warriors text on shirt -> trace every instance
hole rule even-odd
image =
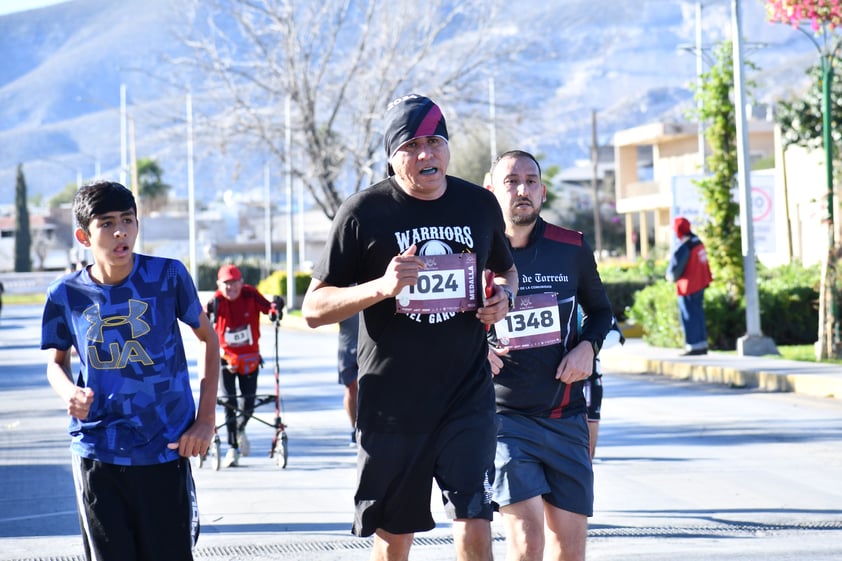
[[[470,226],[440,227],[432,226],[415,228],[401,232],[396,232],[395,235],[401,254],[413,244],[429,240],[437,240],[454,241],[469,248],[473,248],[474,244]]]

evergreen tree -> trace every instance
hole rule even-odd
[[[15,272],[31,272],[31,247],[32,243],[31,236],[29,215],[27,203],[27,188],[25,178],[23,172],[22,164],[19,164],[17,170],[15,203],[16,213],[16,228],[15,235],[14,256]]]

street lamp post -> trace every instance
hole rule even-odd
[[[137,169],[135,123],[134,118],[127,109],[126,100],[126,84],[120,84],[120,104],[119,108],[100,100],[92,98],[77,96],[77,101],[82,101],[110,109],[119,109],[120,113],[121,166],[119,179],[121,184],[125,186],[129,182],[129,187],[133,194],[136,202],[138,218],[142,215]],[[139,231],[135,246],[136,251],[142,251],[142,237]]]
[[[134,195],[138,218],[142,215],[141,201],[138,182],[137,167],[135,133],[135,121],[132,115],[129,114],[126,103],[126,85],[121,83],[120,90],[121,135],[121,183],[125,185],[126,148],[128,143],[130,183],[130,189]],[[135,250],[142,253],[142,230],[139,229],[135,244]]]
[[[740,356],[758,356],[768,354],[780,354],[771,338],[763,335],[761,331],[754,242],[750,173],[747,163],[748,144],[747,140],[745,106],[745,82],[743,74],[743,56],[740,0],[732,0],[732,36],[737,144],[738,175],[740,210],[740,220],[744,268],[747,334],[737,340],[737,351]]]
[[[703,85],[702,80],[702,76],[704,72],[703,57],[703,40],[702,19],[703,5],[701,0],[697,0],[695,14],[696,21],[695,38],[695,51],[696,75],[698,126],[697,135],[700,169],[704,176],[706,168],[706,146],[704,126],[701,116],[703,108],[703,100],[701,94]]]
[[[822,87],[822,123],[823,143],[825,154],[825,170],[827,190],[826,195],[827,215],[827,235],[828,253],[822,264],[821,287],[822,292],[828,291],[829,295],[820,299],[822,311],[817,356],[821,358],[839,356],[842,343],[842,334],[840,330],[838,303],[837,269],[835,224],[834,219],[834,192],[833,169],[834,148],[832,134],[831,91],[834,74],[832,63],[836,53],[822,52],[821,57]],[[829,306],[831,310],[824,311],[825,304]],[[824,321],[826,316],[830,321]]]
[[[194,282],[198,284],[198,278],[196,216],[195,199],[193,142],[193,123],[192,94],[189,90],[186,96],[185,115],[186,113],[187,154],[187,176],[188,198],[188,235],[190,272]]]
[[[286,305],[289,310],[296,308],[295,301],[296,292],[295,287],[294,256],[293,234],[292,163],[291,159],[292,147],[291,108],[291,97],[287,95],[285,101],[285,190],[287,202],[286,231],[286,272],[287,276]]]

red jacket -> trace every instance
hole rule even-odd
[[[672,256],[668,272],[676,284],[676,288],[678,295],[684,296],[695,293],[706,288],[713,281],[704,245],[697,236],[692,235],[677,247]]]
[[[222,358],[238,370],[238,362],[244,359],[250,363],[255,360],[259,363],[260,312],[269,314],[271,303],[264,297],[252,285],[244,284],[237,300],[230,301],[224,297],[221,291],[217,290],[214,295],[215,315],[214,327],[220,342]],[[250,364],[244,368],[248,371],[253,370]]]

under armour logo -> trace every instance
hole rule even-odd
[[[99,305],[95,304],[91,306],[83,312],[84,316],[91,324],[87,332],[86,337],[89,341],[96,342],[104,342],[103,329],[128,324],[131,329],[131,338],[135,339],[147,333],[151,330],[150,325],[140,318],[148,308],[148,304],[139,300],[130,299],[128,302],[129,306],[129,316],[121,316],[118,315],[102,318],[100,312]]]

